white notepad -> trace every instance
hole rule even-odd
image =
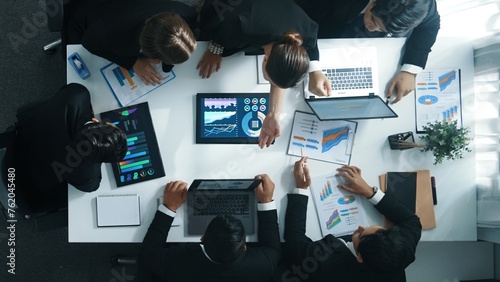
[[[97,198],[97,227],[122,226],[138,226],[141,224],[140,209],[140,199],[138,194],[119,194],[115,195],[99,195]]]

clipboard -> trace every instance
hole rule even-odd
[[[422,225],[422,229],[432,229],[436,227],[435,212],[434,213],[433,197],[430,172],[429,170],[418,170],[414,172],[401,172],[402,174],[411,173],[416,174],[415,178],[415,206],[415,212],[420,219]],[[379,180],[381,189],[384,193],[386,192],[387,174],[383,174],[379,176]],[[384,217],[384,226],[388,226],[393,225]],[[404,189],[402,185],[395,189]],[[410,191],[411,194],[411,188]]]

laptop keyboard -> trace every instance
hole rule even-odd
[[[226,214],[231,215],[249,215],[250,206],[249,199],[249,195],[245,194],[231,194],[229,195],[220,195],[213,197],[207,197],[202,195],[198,197],[195,197],[193,206],[194,208],[193,215],[222,215]]]
[[[373,82],[372,67],[358,67],[356,68],[327,69],[322,69],[322,71],[328,78],[331,82],[332,90],[364,89],[368,89],[373,87]]]

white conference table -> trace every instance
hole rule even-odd
[[[102,181],[99,189],[91,193],[81,192],[70,186],[68,195],[69,209],[69,242],[142,242],[157,208],[157,197],[163,194],[164,185],[169,181],[180,180],[190,183],[196,178],[253,178],[256,174],[267,173],[276,185],[274,197],[277,204],[281,237],[282,239],[286,204],[286,194],[294,189],[293,164],[300,158],[286,154],[295,109],[311,112],[305,103],[300,89],[289,89],[286,94],[281,117],[281,135],[272,146],[261,150],[257,145],[211,145],[195,143],[195,94],[203,92],[269,92],[269,85],[257,84],[257,69],[255,57],[238,54],[223,59],[221,69],[209,79],[201,79],[195,67],[207,46],[206,42],[199,42],[197,50],[187,62],[174,68],[177,78],[139,99],[137,103],[148,101],[166,173],[165,177],[117,188],[110,163],[102,166]],[[435,207],[437,228],[422,231],[422,241],[473,241],[477,240],[476,223],[475,153],[467,153],[464,159],[433,166],[433,155],[415,149],[400,151],[390,150],[386,136],[400,132],[415,131],[415,95],[411,93],[392,108],[400,117],[391,119],[360,120],[350,163],[361,168],[363,177],[369,184],[378,186],[378,176],[388,171],[409,171],[428,168],[436,178],[438,203]],[[464,124],[474,130],[473,63],[472,43],[465,39],[455,38],[438,38],[429,57],[427,68],[459,67],[462,71],[462,100]],[[98,228],[96,222],[96,197],[100,195],[136,193],[140,195],[142,225],[138,227],[116,227]],[[91,76],[83,81],[68,63],[67,70],[67,83],[75,82],[85,85],[91,94],[95,114],[118,108],[118,104],[99,71],[108,61],[91,54],[80,45],[69,45],[68,54],[78,52],[91,71]],[[404,39],[385,38],[381,39],[367,39],[319,40],[319,46],[322,53],[333,47],[362,46],[376,46],[379,64],[380,96],[397,69]],[[184,222],[180,226],[171,228],[167,242],[199,241],[199,237],[186,235],[186,204],[178,211]],[[315,240],[322,237],[313,201],[310,197],[307,218],[307,235]],[[309,159],[309,166],[313,177],[334,172],[339,165]],[[382,224],[383,218],[367,200],[364,204],[367,212],[368,224]],[[257,242],[257,235],[249,235],[246,239],[250,242]]]

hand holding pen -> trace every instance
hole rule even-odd
[[[300,161],[295,162],[294,169],[294,175],[297,189],[298,188],[307,189],[307,188],[311,183],[311,176],[310,178],[309,170],[306,164],[307,160],[307,157],[301,157]]]

